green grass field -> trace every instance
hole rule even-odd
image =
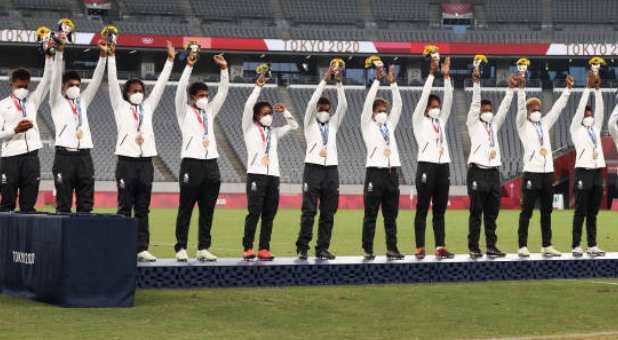
[[[182,290],[137,290],[135,307],[126,309],[65,309],[0,295],[0,339],[302,339],[313,338],[348,339],[438,339],[464,338],[617,339],[618,331],[615,316],[618,309],[618,279],[592,279],[588,280],[566,280],[437,284],[240,289]],[[215,217],[212,252],[224,257],[240,257],[244,211],[218,209]],[[362,211],[342,210],[337,214],[331,249],[338,255],[360,255],[360,246]],[[175,209],[156,209],[151,216],[151,251],[159,257],[173,257]],[[276,218],[272,241],[272,250],[276,256],[294,256],[300,213],[296,210],[281,210]],[[447,244],[451,250],[460,253],[466,253],[467,211],[448,211],[447,216]],[[503,211],[499,217],[498,244],[503,251],[515,252],[518,211]],[[553,216],[554,245],[565,253],[570,250],[570,223],[573,211],[556,211]],[[599,217],[598,239],[601,247],[609,251],[618,248],[615,213],[602,212]],[[414,247],[412,226],[413,211],[401,211],[399,219],[399,246],[401,251],[411,255]],[[529,249],[537,253],[541,245],[537,211],[531,223]],[[383,227],[378,224],[375,253],[384,253]],[[193,216],[189,254],[194,257],[197,216]],[[431,228],[429,224],[427,245],[433,244]]]

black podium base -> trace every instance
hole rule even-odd
[[[437,260],[432,256],[420,261],[411,256],[401,261],[389,261],[382,257],[378,257],[373,261],[365,261],[359,257],[340,257],[332,261],[300,261],[295,258],[278,258],[271,262],[251,261],[227,258],[205,263],[191,260],[187,263],[180,263],[172,259],[161,259],[153,263],[138,263],[137,287],[142,288],[213,288],[236,287],[267,287],[329,285],[344,285],[445,282],[461,282],[499,280],[566,279],[576,278],[618,277],[618,253],[608,253],[605,257],[591,258],[587,256],[575,258],[568,254],[555,258],[547,259],[538,254],[533,254],[527,259],[520,259],[514,254],[510,254],[505,258],[472,260],[466,255],[459,255],[451,260]]]

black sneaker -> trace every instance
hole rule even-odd
[[[364,260],[369,261],[371,261],[375,259],[375,256],[373,252],[365,252],[364,255]]]
[[[321,250],[317,251],[316,252],[316,258],[319,260],[333,260],[337,257],[336,256],[326,249]]]
[[[470,250],[469,253],[470,258],[474,260],[477,259],[481,258],[483,257],[483,253],[478,249],[473,249],[475,250]],[[488,255],[489,257],[489,252]]]
[[[300,250],[297,252],[297,256],[299,260],[303,261],[307,261],[308,259],[308,254],[307,250]]]
[[[401,254],[398,250],[389,250],[386,252],[386,256],[387,260],[400,260],[404,259],[405,255]]]
[[[502,251],[495,247],[491,248],[488,248],[486,252],[487,257],[490,258],[501,258],[506,256],[506,253],[502,252]]]
[[[445,247],[437,247],[435,251],[435,255],[437,259],[452,259],[454,258],[454,254],[449,252],[447,248]]]

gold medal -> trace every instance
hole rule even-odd
[[[135,142],[139,145],[143,145],[144,141],[143,135],[141,134],[137,134],[139,135],[135,138]]]
[[[82,139],[83,137],[83,132],[81,128],[78,128],[76,131],[75,135],[77,139]]]
[[[595,151],[597,150],[593,151],[592,156],[593,160],[597,160],[598,156],[599,156],[597,151]]]
[[[264,155],[261,160],[261,164],[264,166],[268,166],[270,163],[270,159],[268,155]]]
[[[325,158],[326,156],[327,158],[327,150],[326,148],[322,148],[319,153],[320,156]]]
[[[391,153],[392,153],[390,148],[385,148],[384,150],[384,154],[386,157],[390,157]]]
[[[491,148],[489,154],[489,158],[492,159],[496,158],[497,153],[495,149],[493,148]]]
[[[205,148],[208,148],[209,144],[209,139],[207,138],[203,138],[202,143]]]
[[[547,154],[547,149],[543,147],[541,147],[539,152],[541,156],[545,157]]]

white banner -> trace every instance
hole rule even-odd
[[[36,43],[37,38],[36,36],[36,32],[32,30],[25,30],[5,29],[0,31],[0,42],[25,43]],[[94,33],[88,33],[76,32],[74,37],[75,41],[75,44],[84,45],[90,45],[93,39]]]
[[[288,40],[278,39],[265,39],[268,51],[280,51],[300,53],[377,53],[374,43],[369,41],[353,41],[331,40],[300,40],[292,39]]]
[[[549,55],[572,56],[618,56],[618,43],[574,43],[572,44],[551,44],[546,54]]]

